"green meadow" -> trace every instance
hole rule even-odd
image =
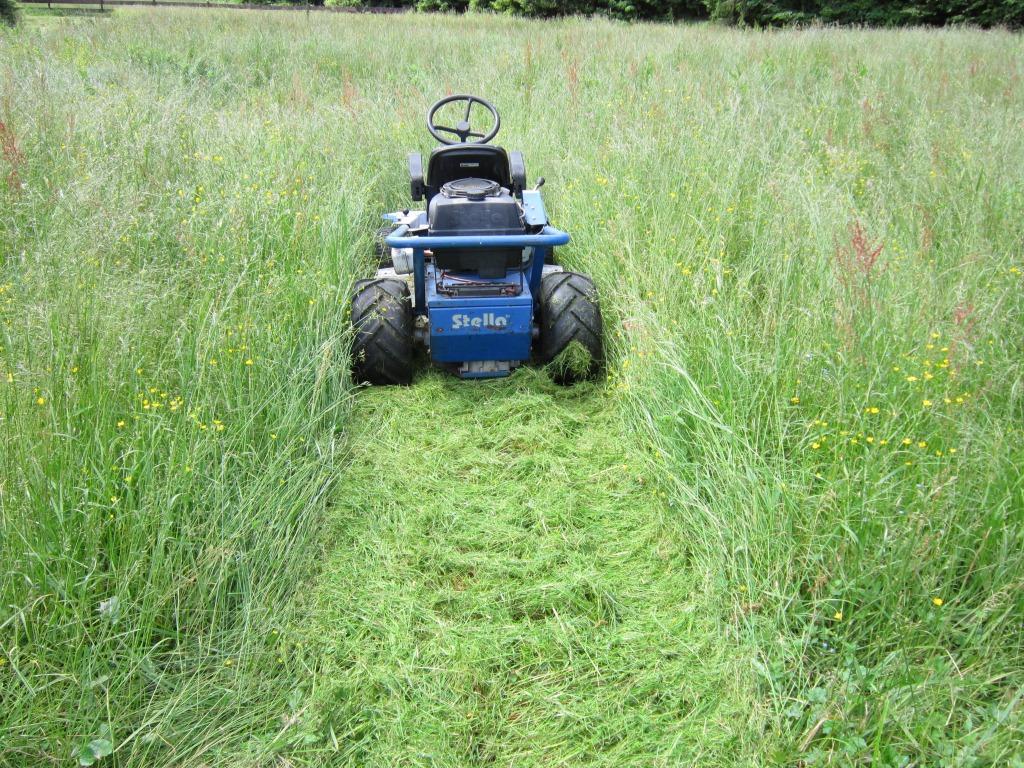
[[[1011,32],[811,29],[772,32],[584,20],[528,21],[501,17],[124,9],[100,17],[32,15],[0,36],[0,766],[219,766],[1024,766],[1024,735],[1024,42]],[[422,115],[447,92],[480,93],[503,112],[499,144],[524,151],[530,180],[543,176],[551,220],[574,236],[560,262],[594,277],[602,299],[607,360],[598,380],[566,389],[529,367],[504,380],[472,383],[424,369],[410,388],[354,388],[349,372],[351,284],[375,270],[372,241],[380,213],[410,206],[404,154],[432,148]]]

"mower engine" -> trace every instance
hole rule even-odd
[[[527,232],[518,203],[508,190],[491,180],[470,177],[446,182],[431,200],[428,208],[429,234],[433,236],[478,235],[519,235]],[[523,254],[523,248],[466,248],[434,249],[435,264],[443,270],[460,272],[477,271],[481,278],[504,277],[508,269],[520,266]]]

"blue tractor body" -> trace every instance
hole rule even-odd
[[[415,346],[425,347],[431,361],[465,378],[492,378],[506,376],[517,366],[533,359],[548,363],[575,341],[591,358],[592,364],[564,379],[571,380],[594,371],[601,360],[601,318],[593,285],[587,277],[566,271],[554,264],[553,249],[569,242],[569,235],[550,226],[538,188],[526,190],[525,165],[521,154],[483,143],[494,136],[500,123],[496,110],[478,97],[450,97],[437,103],[428,114],[428,129],[445,144],[432,152],[426,177],[418,153],[409,157],[412,198],[427,201],[427,210],[394,212],[383,216],[390,224],[382,231],[380,268],[375,278],[358,282],[352,302],[352,318],[355,329],[354,370],[359,379],[378,384],[410,382]],[[434,124],[433,117],[441,105],[467,99],[465,118],[452,130]],[[494,129],[487,137],[469,131],[469,114],[474,103],[481,103],[495,115]],[[459,134],[464,143],[454,144],[440,137],[438,130]],[[480,142],[465,141],[470,135],[484,139]]]
[[[496,366],[460,371],[460,375],[467,378],[482,378],[506,375],[513,365],[529,360],[532,346],[534,301],[529,291],[517,296],[490,298],[454,297],[438,293],[435,285],[428,285],[427,304],[430,334],[429,345],[430,357],[434,362],[461,365],[467,361],[508,361],[508,368]],[[428,270],[428,280],[436,276],[431,266]]]
[[[408,224],[401,225],[385,238],[387,247],[412,253],[413,287],[412,306],[415,317],[424,317],[430,357],[434,362],[457,366],[454,370],[464,378],[489,378],[507,375],[517,365],[530,360],[537,329],[537,300],[545,265],[554,246],[568,243],[569,235],[548,225],[540,193],[535,190],[526,190],[521,194],[528,204],[523,206],[525,225],[540,230],[533,234],[489,235],[409,235],[410,228],[429,229],[425,211]],[[518,249],[524,256],[517,266],[506,268],[500,276],[484,277],[473,271],[442,269],[429,255],[449,249],[490,251],[509,248]],[[385,216],[394,222],[409,214],[396,213]]]

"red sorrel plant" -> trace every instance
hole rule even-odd
[[[0,121],[0,153],[11,168],[6,178],[9,189],[18,193],[21,189],[19,170],[24,162],[24,156],[17,144],[16,138],[13,132],[4,122]]]
[[[865,318],[869,326],[873,321],[875,308],[872,301],[872,283],[885,269],[879,262],[884,246],[882,240],[872,245],[861,222],[856,219],[848,225],[849,241],[837,243],[834,256],[836,276],[842,289],[837,305],[837,322],[849,348],[853,346],[858,334],[858,327]]]

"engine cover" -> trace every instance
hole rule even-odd
[[[440,192],[431,199],[428,209],[429,234],[439,236],[507,235],[523,234],[526,230],[518,203],[508,190],[491,180],[475,178],[465,178],[451,181],[443,185]],[[442,270],[476,272],[482,277],[503,277],[506,270],[521,265],[523,258],[522,248],[459,248],[434,250],[434,259]]]
[[[524,225],[517,202],[507,189],[490,180],[473,178],[453,180],[443,185],[441,191],[431,199],[428,212],[430,235],[505,235],[520,234],[524,232]]]

